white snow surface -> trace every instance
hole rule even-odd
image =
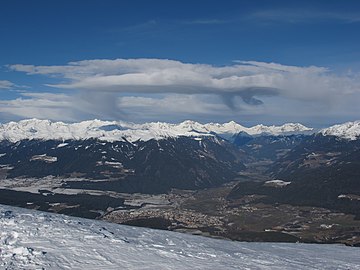
[[[272,180],[266,181],[264,185],[273,186],[283,187],[288,185],[292,183],[290,181],[286,182],[288,181],[278,180],[278,179],[276,180]]]
[[[61,148],[66,146],[69,144],[67,143],[59,143],[61,144],[57,145],[57,148]]]
[[[171,232],[106,223],[101,221],[89,220],[0,205],[0,269],[153,269],[321,269],[360,269],[359,249],[340,245],[272,243],[248,243],[214,239]]]
[[[340,137],[345,139],[354,140],[358,139],[360,136],[360,120],[352,122],[348,122],[341,124],[335,125],[325,129],[320,130],[322,131],[319,132],[325,136],[326,136],[330,135]]]
[[[58,140],[66,140],[70,139],[79,140],[93,138],[97,138],[104,141],[122,141],[126,140],[133,142],[138,140],[147,141],[151,139],[163,139],[163,138],[184,136],[195,137],[211,136],[215,133],[225,138],[230,138],[234,135],[242,131],[251,135],[266,134],[278,135],[282,134],[310,132],[312,129],[297,123],[290,123],[279,126],[269,126],[259,125],[248,128],[241,125],[233,121],[222,124],[214,123],[202,124],[192,121],[185,121],[179,124],[174,124],[159,122],[154,122],[141,124],[137,124],[119,121],[109,121],[93,120],[74,123],[53,122],[48,120],[29,119],[16,122],[11,122],[4,124],[0,124],[0,140],[7,140],[12,142],[16,142],[25,139]]]

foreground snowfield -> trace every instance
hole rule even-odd
[[[163,231],[119,225],[35,211],[0,205],[0,269],[360,269],[360,249],[337,245],[293,244],[277,243],[248,243],[227,241]]]

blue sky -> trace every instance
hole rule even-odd
[[[3,0],[0,6],[0,122],[31,117],[68,121],[75,121],[92,118],[129,120],[137,122],[150,121],[165,121],[176,122],[187,119],[194,119],[202,122],[234,120],[249,125],[260,123],[275,124],[291,121],[297,121],[317,126],[358,119],[360,56],[360,1],[200,1],[31,1]],[[110,62],[116,59],[136,59],[137,63]],[[102,62],[83,62],[101,58]],[[95,83],[91,78],[101,76]],[[144,59],[161,60],[155,63]],[[275,69],[270,63],[280,64]],[[132,79],[133,72],[140,76]]]

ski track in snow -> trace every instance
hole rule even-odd
[[[153,269],[349,269],[353,270],[360,269],[360,249],[338,245],[295,244],[279,243],[248,243],[214,239],[171,232],[113,224],[99,221],[71,217],[0,205],[0,269]]]

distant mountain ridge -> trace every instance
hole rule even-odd
[[[288,123],[278,126],[273,125],[269,126],[260,124],[250,127],[245,127],[233,121],[226,123],[209,123],[203,124],[189,120],[176,124],[161,122],[152,122],[141,124],[119,121],[115,121],[89,120],[76,123],[53,122],[49,120],[29,119],[15,122],[0,124],[0,141],[6,140],[12,142],[35,139],[44,140],[76,140],[97,139],[110,142],[119,141],[127,141],[131,142],[140,141],[147,141],[152,139],[159,140],[167,138],[186,137],[195,137],[214,136],[216,135],[228,140],[233,140],[236,135],[240,134],[254,136],[270,135],[273,136],[303,134],[309,135],[317,131],[313,128],[307,127],[299,123]],[[348,122],[332,126],[321,130],[317,132],[325,136],[334,136],[350,140],[354,140],[360,137],[360,120],[352,122]]]
[[[183,136],[188,137],[200,137],[217,135],[226,139],[230,139],[235,135],[241,132],[244,132],[250,135],[257,135],[264,134],[273,135],[296,134],[308,133],[314,130],[298,123],[289,123],[279,126],[274,126],[257,125],[249,128],[232,121],[223,124],[213,123],[202,124],[197,122],[188,120],[178,124],[174,124],[161,122],[153,122],[141,124],[137,124],[119,121],[110,121],[92,120],[69,124],[61,122],[53,122],[49,120],[29,119],[16,122],[11,122],[4,124],[0,124],[0,140],[7,140],[11,142],[16,142],[27,139],[52,140],[83,140],[92,138],[110,142],[117,141],[127,141],[132,142],[139,141],[147,141],[153,139],[158,140],[166,138],[174,138]]]

